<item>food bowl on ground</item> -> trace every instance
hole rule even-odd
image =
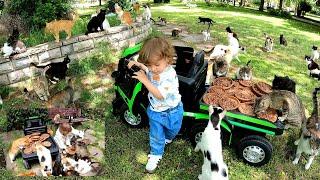
[[[211,105],[218,106],[219,104],[220,97],[217,95],[213,93],[205,93],[202,99],[202,101],[206,104]]]
[[[239,89],[239,90],[235,92],[235,97],[239,100],[243,102],[251,101],[252,100],[256,98],[255,94],[249,89]]]
[[[213,85],[215,86],[210,86],[207,91],[207,93],[212,93],[216,95],[225,95],[225,91],[222,86],[221,86]]]
[[[252,86],[251,87],[252,91],[259,97],[264,96],[262,95],[267,94],[261,91],[257,88],[256,84]]]

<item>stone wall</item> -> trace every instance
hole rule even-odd
[[[74,36],[67,40],[61,40],[58,43],[52,42],[42,44],[32,47],[27,48],[27,52],[15,55],[13,59],[11,60],[0,57],[0,86],[14,84],[28,79],[35,74],[34,69],[29,67],[31,62],[44,64],[48,64],[50,62],[58,62],[63,61],[64,57],[68,54],[72,63],[89,55],[97,46],[98,42],[108,42],[114,49],[120,50],[121,48],[130,46],[142,41],[151,31],[151,24],[144,22],[134,24],[136,30],[130,29],[126,26],[120,26],[112,27],[102,32],[92,33],[87,36],[86,35]]]

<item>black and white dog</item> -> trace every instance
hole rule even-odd
[[[201,139],[197,144],[195,150],[197,153],[200,149],[203,154],[204,158],[204,162],[202,166],[202,173],[198,177],[199,180],[208,180],[215,179],[228,180],[228,169],[226,165],[223,160],[222,147],[221,136],[220,123],[222,119],[225,115],[226,111],[219,107],[213,107],[212,104],[209,108],[209,115],[210,119],[208,122],[208,124],[203,133]]]

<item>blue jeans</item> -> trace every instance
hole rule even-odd
[[[147,109],[147,114],[149,119],[150,131],[149,135],[150,141],[150,154],[155,155],[160,155],[162,156],[164,152],[165,143],[165,139],[167,139],[171,140],[177,135],[180,130],[182,124],[183,114],[184,111],[182,102],[180,102],[176,107],[168,109],[168,110],[160,112],[151,111],[150,106]]]

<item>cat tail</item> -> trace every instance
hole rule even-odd
[[[247,66],[250,64],[251,60],[249,60],[246,65]]]
[[[44,68],[48,66],[49,66],[49,64],[44,66],[39,66],[32,62],[31,64],[30,62],[30,66],[33,66],[39,68]]]
[[[154,19],[150,17],[150,20],[152,20],[154,24],[156,23]]]

